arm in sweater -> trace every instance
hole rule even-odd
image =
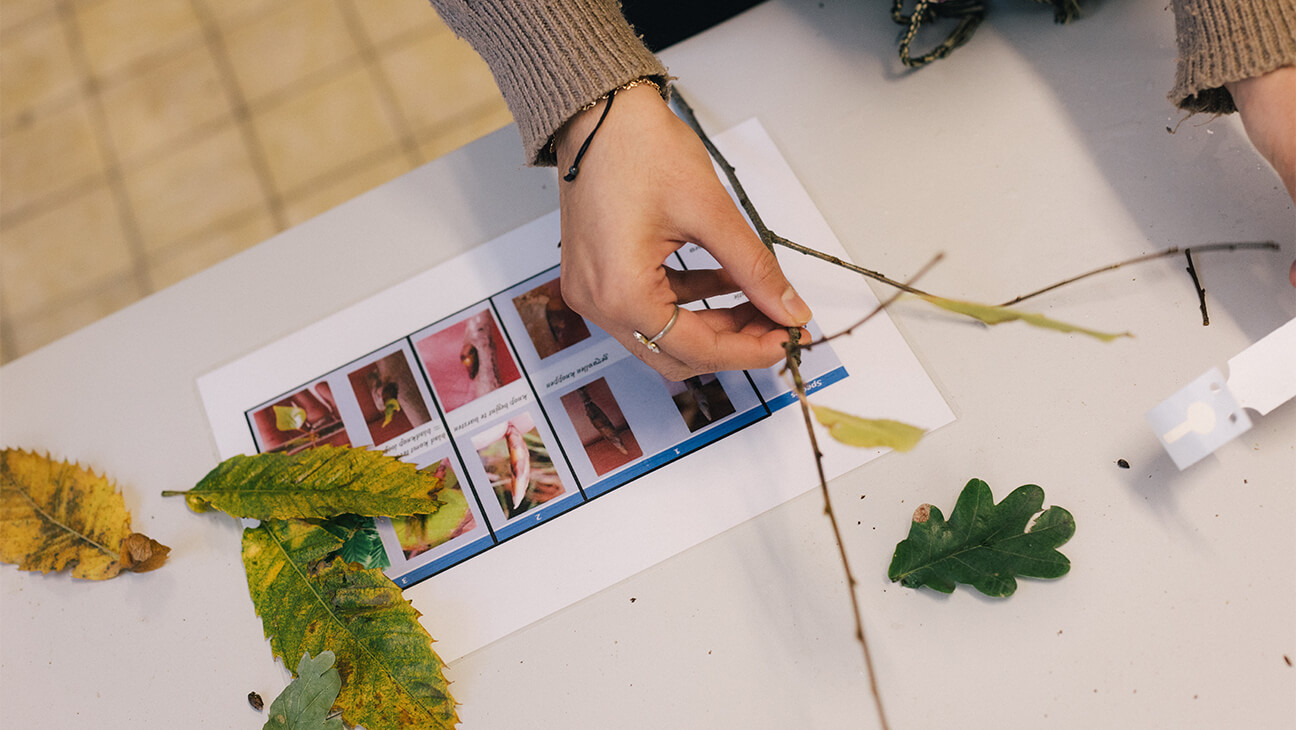
[[[555,165],[554,152],[550,143],[556,131],[590,101],[635,78],[648,77],[657,81],[665,92],[668,75],[664,66],[650,53],[624,19],[615,0],[562,0],[558,2],[538,2],[534,0],[431,0],[439,15],[456,34],[468,41],[489,66],[520,131],[528,165]]]
[[[635,35],[612,0],[432,0],[443,19],[487,61],[519,127],[529,164],[569,166],[585,139],[592,141],[576,179],[559,181],[562,247],[562,294],[568,305],[622,343],[630,352],[667,377],[677,380],[714,371],[768,367],[783,359],[787,328],[806,324],[811,314],[726,192],[701,141],[665,104],[663,94],[644,84],[626,89],[586,110],[583,106],[635,78],[650,77],[665,86],[666,70]],[[663,265],[667,257],[688,241],[705,248],[724,268],[711,271],[675,271]],[[676,305],[741,289],[750,301],[733,308],[693,312]],[[670,329],[651,350],[633,335],[664,331]],[[591,136],[603,111],[608,111],[595,137]]]
[[[1296,203],[1296,0],[1173,0],[1179,56],[1175,85],[1168,98],[1179,107],[1191,112],[1226,113],[1239,111],[1250,140],[1280,175],[1290,197]],[[1296,262],[1289,272],[1291,283],[1296,287]]]

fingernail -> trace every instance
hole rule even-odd
[[[787,312],[798,326],[806,324],[811,319],[813,315],[807,304],[803,301],[793,287],[789,286],[782,295],[782,302]]]

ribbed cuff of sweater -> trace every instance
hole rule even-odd
[[[528,165],[552,165],[556,163],[549,143],[554,133],[586,104],[622,84],[639,77],[649,77],[659,82],[666,94],[667,71],[626,22],[615,0],[562,0],[554,2],[531,0],[432,0],[440,16],[455,33],[467,40],[488,64],[519,129]]]
[[[1224,84],[1256,76],[1286,65],[1296,64],[1296,0],[1173,0],[1179,56],[1175,85],[1167,97],[1177,106],[1190,112],[1231,113],[1237,109]]]

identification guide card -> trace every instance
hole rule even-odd
[[[241,453],[297,452],[327,444],[378,449],[442,477],[441,506],[430,516],[350,518],[354,534],[342,557],[385,570],[425,614],[438,615],[438,652],[450,661],[815,486],[813,463],[790,382],[780,369],[722,372],[669,382],[567,306],[559,288],[559,223],[556,211],[198,379],[222,459]],[[809,392],[825,391],[819,402],[866,417],[896,418],[931,430],[954,417],[888,318],[880,315],[850,336],[805,352],[801,369]],[[846,255],[760,126],[754,119],[717,138],[771,227],[807,245],[846,259]],[[873,309],[877,301],[859,276],[799,254],[781,253],[780,263],[815,312],[811,335],[844,328]],[[830,477],[882,453],[846,448],[827,441]],[[717,267],[703,248],[689,243],[665,263],[679,270]],[[739,294],[687,306],[729,307],[743,300]],[[411,237],[434,241],[436,232],[411,230]],[[346,213],[365,215],[363,198]]]

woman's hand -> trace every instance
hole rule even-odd
[[[671,380],[722,370],[766,368],[782,360],[788,327],[802,326],[812,317],[808,307],[787,281],[773,255],[765,248],[717,178],[705,148],[693,131],[673,114],[654,88],[644,85],[617,92],[612,107],[582,159],[576,179],[559,181],[562,237],[562,293],[567,304],[622,343],[631,352]],[[566,171],[601,115],[605,102],[577,115],[554,136],[560,174]],[[750,301],[734,308],[693,311],[681,309],[675,325],[657,343],[661,352],[654,353],[634,338],[635,330],[651,338],[668,323],[676,305],[742,289]],[[707,250],[723,267],[717,270],[674,271],[663,264],[670,254],[690,241]]]

